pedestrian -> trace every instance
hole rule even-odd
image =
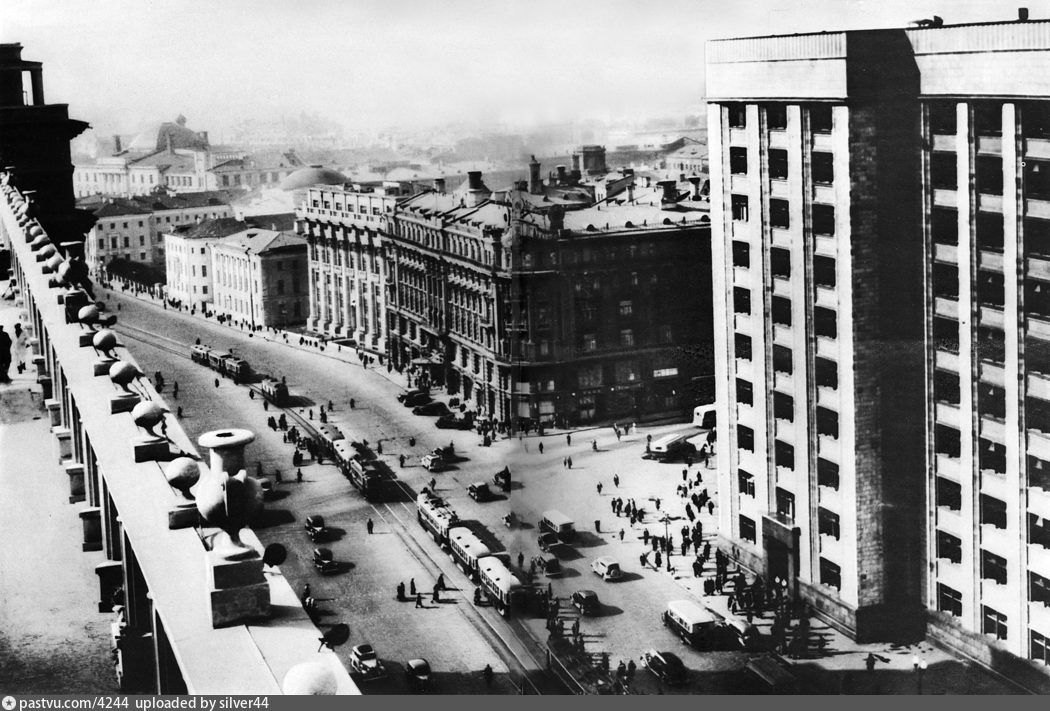
[[[618,474],[614,474],[613,479],[614,487],[618,488],[620,480]]]
[[[646,545],[650,544],[649,543],[649,539],[650,535],[648,530],[649,529],[645,528],[642,533],[643,543]]]
[[[683,469],[682,472],[682,481],[685,482],[687,481],[688,473],[688,469]]]
[[[566,438],[567,446],[571,446],[571,434],[566,434]]]
[[[662,563],[662,557],[660,551],[655,552],[654,560],[655,568],[659,569]]]
[[[713,515],[714,503],[714,502],[709,500],[707,504],[709,515]]]
[[[876,658],[873,653],[869,653],[866,658],[865,661],[866,670],[870,673],[875,671]]]
[[[596,440],[592,440],[592,451],[597,452],[598,450]]]
[[[436,603],[440,603],[440,591],[436,584],[432,591],[432,602]]]
[[[400,454],[398,458],[399,464],[399,468],[404,468],[404,466],[406,458],[404,454],[402,454],[404,453]]]
[[[177,409],[177,418],[182,419],[184,416],[183,409],[180,405]]]
[[[422,600],[422,594],[418,592],[414,595],[416,599],[415,608],[423,608],[424,606]]]
[[[625,531],[622,527],[619,532],[619,538],[621,542],[624,540],[625,535]]]
[[[487,664],[482,672],[486,687],[491,688],[493,682],[494,674],[493,670],[491,666]]]
[[[250,399],[254,400],[255,398],[255,394],[254,390],[249,389],[249,395]]]
[[[643,552],[639,557],[640,565],[640,567],[644,568],[647,563],[647,553]]]
[[[435,585],[438,589],[442,591],[446,589],[444,577],[440,572]]]
[[[374,525],[373,520],[369,517],[366,524],[367,532],[370,536],[372,534],[374,529]]]
[[[602,492],[603,486],[602,482],[598,482],[596,486],[597,492],[599,496],[600,496]]]
[[[566,457],[564,458],[563,459],[563,468],[567,468],[568,466],[567,461],[568,463],[568,458]]]
[[[177,401],[178,397],[179,389],[179,385],[178,381],[174,381],[173,386],[173,396]]]
[[[566,458],[567,468],[571,470],[572,468],[572,460],[571,456]]]
[[[217,378],[214,379],[214,384],[215,388],[218,388],[219,386],[219,379]]]
[[[297,469],[296,479],[297,483],[302,483],[303,481],[303,475],[301,469]]]
[[[600,525],[600,520],[595,519],[594,524],[596,532],[600,533],[601,532]]]
[[[540,454],[543,454],[544,450],[544,445],[542,441],[538,443],[538,450]]]
[[[649,444],[650,445],[651,445],[652,439],[652,434],[647,434],[646,441],[647,443],[647,448]]]
[[[519,552],[518,556],[517,557],[518,568],[521,569],[523,568],[524,560],[524,556],[523,552]]]
[[[656,510],[660,510],[661,505],[661,501],[660,497],[655,499],[655,504]]]

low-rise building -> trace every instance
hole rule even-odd
[[[163,233],[165,256],[167,297],[203,311],[209,310],[207,306],[213,302],[213,272],[210,252],[213,244],[221,238],[243,231],[248,225],[232,218],[224,217],[178,228]]]
[[[250,228],[213,241],[210,250],[212,271],[214,311],[232,319],[253,326],[282,328],[304,322],[308,308],[307,275],[307,243],[303,238],[293,233],[257,228]]]

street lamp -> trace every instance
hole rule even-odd
[[[923,677],[928,665],[925,659],[920,659],[919,655],[913,655],[912,660],[913,666],[913,670],[916,674],[917,680],[917,691],[918,695],[922,695]]]
[[[665,544],[669,539],[669,525],[670,519],[669,514],[665,513],[661,520],[665,527],[665,534],[664,538]],[[671,564],[671,547],[667,545],[666,554],[666,568],[667,572],[671,572],[672,567]]]

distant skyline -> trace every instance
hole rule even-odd
[[[650,3],[628,0],[531,0],[527,2],[456,0],[429,2],[402,0],[170,0],[165,3],[137,0],[5,0],[0,19],[0,42],[21,42],[24,57],[44,62],[47,101],[70,104],[71,115],[106,131],[133,132],[183,113],[191,128],[210,131],[213,142],[243,119],[266,121],[307,113],[336,121],[351,131],[388,127],[421,128],[450,123],[527,125],[590,118],[683,115],[697,112],[703,99],[704,41],[724,37],[899,26],[937,13],[949,24],[1016,19],[1016,4],[992,0],[769,0],[740,4],[703,0],[665,0]],[[1031,4],[1032,19],[1050,18],[1050,7]]]

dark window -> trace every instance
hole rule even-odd
[[[774,371],[789,374],[793,372],[792,352],[790,348],[779,344],[774,344],[772,352],[773,360],[773,367]]]
[[[823,184],[831,184],[834,179],[834,169],[833,154],[825,152],[813,152],[811,157],[812,163],[812,175],[814,183]]]
[[[957,133],[957,121],[956,104],[949,102],[930,102],[929,107],[930,130],[934,134],[949,135],[953,135]]]
[[[812,207],[813,233],[823,235],[835,235],[835,211],[833,206],[820,204],[814,204]]]
[[[1004,218],[1002,214],[979,211],[976,216],[976,239],[978,248],[1000,252],[1004,250]],[[957,214],[953,212],[953,217]]]
[[[979,359],[1001,364],[1005,362],[1005,336],[1003,330],[997,328],[981,327],[978,328],[977,339],[975,344]]]
[[[745,516],[741,515],[739,517],[740,535],[742,539],[754,543],[757,541],[757,533],[755,521]]]
[[[787,107],[783,104],[769,104],[766,110],[768,128],[771,130],[782,130],[787,128]]]
[[[1026,217],[1024,223],[1024,236],[1026,256],[1031,254],[1045,256],[1050,256],[1050,221]]]
[[[1007,526],[1007,506],[1005,502],[984,494],[980,494],[980,523],[991,525],[999,529],[1005,529]]]
[[[1025,102],[1020,104],[1020,112],[1023,134],[1029,138],[1045,139],[1050,137],[1050,102]]]
[[[931,230],[933,241],[939,244],[958,245],[958,214],[956,210],[934,207],[931,212]]]
[[[938,610],[952,615],[958,617],[962,616],[962,593],[942,584],[938,584]]]
[[[837,363],[834,361],[818,356],[815,360],[815,379],[818,387],[828,387],[836,390],[838,386]]]
[[[789,299],[781,296],[773,296],[771,300],[771,305],[772,319],[774,323],[786,326],[791,326],[791,303]]]
[[[751,314],[751,306],[750,291],[742,287],[734,287],[733,293],[734,297],[734,312],[742,314]]]
[[[732,194],[731,199],[732,219],[736,221],[747,221],[749,218],[748,203],[748,197],[743,195]]]
[[[770,255],[771,269],[773,276],[786,278],[790,278],[791,274],[791,259],[789,250],[773,246],[770,250]],[[781,201],[771,201],[771,205],[776,202]],[[774,226],[787,226],[785,225],[776,225],[774,222]]]
[[[1050,198],[1050,162],[1026,159],[1024,174],[1024,193],[1028,197],[1046,200]]]
[[[734,240],[732,243],[732,251],[733,265],[737,267],[750,267],[750,245],[742,241]]]
[[[957,187],[957,162],[955,153],[941,152],[933,152],[931,156],[930,168],[931,182],[934,188],[955,190]]]
[[[936,453],[945,455],[951,458],[959,458],[961,449],[960,434],[958,429],[944,425],[938,424],[935,427],[935,449]],[[949,505],[946,503],[942,503],[938,493],[938,505]],[[948,482],[958,489],[959,485],[952,482]],[[958,499],[955,506],[949,506],[958,510]]]
[[[978,294],[978,298],[980,303],[1001,307],[1003,306],[1005,297],[1004,274],[988,271],[978,270],[977,275],[977,283],[976,287]]]
[[[982,549],[980,553],[981,577],[983,579],[993,580],[1000,584],[1007,585],[1007,563],[1006,559],[990,552]]]
[[[815,332],[817,336],[821,336],[833,339],[837,337],[837,319],[835,311],[822,307],[814,307],[814,314]]]
[[[752,339],[748,336],[741,334],[735,334],[734,338],[735,352],[735,357],[741,359],[750,361],[752,358]]]
[[[770,222],[772,227],[787,229],[790,225],[790,206],[788,201],[779,199],[770,199]]]
[[[975,135],[984,136],[998,136],[1002,134],[1002,105],[997,103],[979,103],[974,105],[973,119]]]
[[[731,103],[727,105],[728,113],[728,123],[731,128],[742,128],[746,127],[746,106],[741,103]]]
[[[739,175],[748,173],[748,163],[747,148],[732,146],[730,149],[730,173]]]
[[[936,505],[954,511],[961,511],[962,488],[960,484],[951,480],[938,476],[936,479],[935,489]]]
[[[1050,317],[1050,284],[1033,278],[1026,279],[1024,305],[1026,313],[1046,317]]]
[[[949,404],[958,405],[960,402],[960,378],[958,374],[953,372],[937,369],[934,375],[934,398],[936,402],[944,402]]]
[[[1033,630],[1030,630],[1030,658],[1034,661],[1040,662],[1046,665],[1050,665],[1050,640],[1045,636]]]
[[[836,262],[834,258],[821,255],[815,255],[813,259],[814,282],[818,285],[830,288],[836,286]]]
[[[987,415],[999,419],[1004,419],[1006,407],[1005,402],[1005,388],[990,384],[981,381],[978,386],[978,410],[981,416]]]
[[[1028,484],[1030,486],[1043,489],[1045,491],[1050,491],[1050,462],[1043,460],[1029,454],[1027,458]]]
[[[837,439],[839,435],[839,419],[838,414],[834,411],[819,405],[816,410],[817,429],[818,435],[828,436]]]
[[[1003,165],[1001,157],[978,155],[975,160],[975,182],[977,192],[982,194],[997,195],[1002,195],[1003,189]]]
[[[738,472],[738,487],[739,493],[753,497],[755,496],[755,487],[754,476],[741,468]]]
[[[771,179],[787,179],[789,170],[788,163],[788,154],[786,150],[780,149],[771,149],[768,151],[769,161],[769,174]]]
[[[934,296],[953,298],[957,298],[959,287],[958,267],[950,264],[934,263],[932,270],[932,285]]]
[[[742,449],[753,452],[754,450],[754,431],[749,427],[742,425],[738,425],[737,430],[738,446]]]
[[[1050,607],[1050,580],[1033,572],[1029,572],[1029,599],[1033,602],[1041,602],[1045,606]]]
[[[743,404],[749,405],[753,405],[753,385],[748,381],[738,378],[736,380],[736,393],[737,401]]]
[[[820,534],[827,535],[832,537],[837,540],[840,538],[840,516],[822,507],[818,507],[818,530]]]
[[[795,511],[795,498],[793,494],[777,486],[775,493],[775,497],[776,513],[779,518],[794,521]]]
[[[810,107],[809,113],[811,130],[816,133],[831,133],[833,126],[832,106],[827,104],[816,104]]]
[[[822,458],[818,458],[817,462],[818,466],[818,485],[822,486],[826,486],[834,490],[838,490],[840,481],[838,464]]]
[[[775,440],[774,449],[776,467],[783,467],[789,469],[794,469],[795,459],[793,446],[779,440]]]
[[[1028,539],[1030,543],[1041,546],[1045,548],[1050,548],[1050,520],[1039,517],[1033,514],[1028,514]]]
[[[1008,639],[1007,616],[987,606],[982,606],[982,632],[991,635],[1000,640]]]
[[[793,421],[794,413],[794,402],[792,397],[782,393],[774,391],[773,396],[773,409],[775,418],[789,421]]]
[[[954,563],[961,563],[962,557],[962,543],[961,539],[943,531],[938,530],[936,534],[937,558],[946,559]]]
[[[819,565],[820,583],[841,590],[841,568],[836,564],[822,557],[819,560]]]

